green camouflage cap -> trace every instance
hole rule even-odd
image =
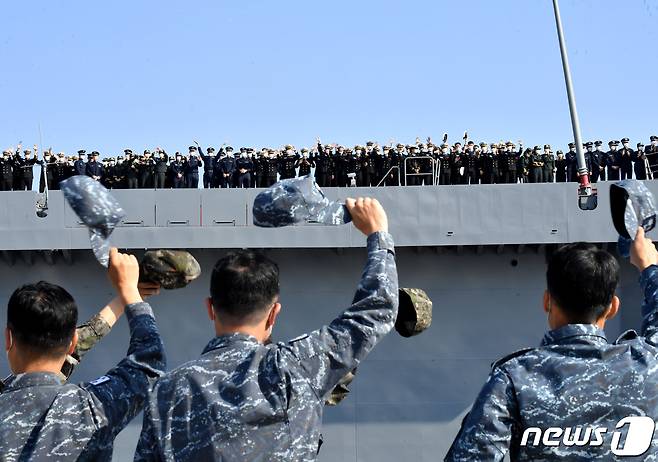
[[[431,325],[432,317],[432,302],[428,296],[422,289],[412,288],[399,288],[399,307],[398,316],[395,325],[396,330],[402,337],[409,337],[417,335],[424,331]]]
[[[348,387],[351,383],[354,378],[356,372],[356,368],[354,370],[345,375],[334,388],[331,392],[328,398],[326,399],[325,404],[329,406],[335,406],[341,402],[348,395],[350,391]]]
[[[78,341],[73,353],[67,356],[65,361],[61,369],[61,378],[65,380],[69,378],[75,367],[82,359],[85,354],[90,350],[106,335],[110,332],[111,327],[98,313],[85,323],[77,327]]]
[[[158,283],[163,289],[173,289],[182,288],[186,286],[200,275],[201,271],[200,266],[196,259],[188,251],[174,250],[157,250],[146,252],[140,264],[140,281]]]

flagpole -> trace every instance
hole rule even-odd
[[[589,174],[585,160],[581,135],[580,127],[568,58],[559,7],[558,0],[553,0],[553,5],[564,75],[570,112],[574,140],[576,147],[576,157],[578,168],[579,181],[580,185],[579,190],[579,206],[584,209],[596,208],[596,194],[592,191],[592,187],[589,180]],[[581,199],[586,199],[594,197],[594,205],[589,207],[583,207],[584,203]]]

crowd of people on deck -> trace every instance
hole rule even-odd
[[[428,137],[424,142],[417,138],[413,144],[391,143],[383,146],[373,141],[352,147],[335,144],[323,144],[319,138],[313,147],[297,149],[290,144],[280,148],[261,148],[243,147],[236,149],[225,144],[216,149],[210,145],[205,150],[197,143],[190,145],[186,154],[179,152],[170,154],[160,147],[137,154],[131,148],[116,157],[102,156],[99,151],[80,150],[74,155],[67,155],[63,152],[55,153],[50,149],[40,154],[37,146],[23,150],[21,145],[4,150],[0,163],[0,191],[32,190],[35,177],[35,167],[42,166],[38,175],[40,189],[58,189],[59,182],[74,175],[88,175],[110,189],[173,188],[265,188],[282,179],[313,175],[320,187],[450,185],[516,183],[544,183],[578,181],[576,145],[570,142],[567,150],[554,152],[550,145],[525,147],[522,142],[477,143],[464,137],[463,142],[448,144],[445,135],[442,143],[435,143]],[[606,150],[603,141],[590,141],[583,144],[585,162],[592,182],[633,178],[641,180],[652,179],[658,172],[658,136],[653,135],[647,147],[639,141],[632,147],[629,138],[608,141]]]

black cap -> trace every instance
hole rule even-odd
[[[208,147],[207,150],[207,152],[215,152],[215,148],[213,147]]]
[[[99,152],[97,151],[92,151],[91,156],[99,156]]]
[[[197,150],[196,146],[190,146],[189,145],[188,149],[191,153],[192,152]]]
[[[621,139],[621,143],[625,143],[629,142],[629,138],[626,137]]]
[[[568,142],[568,146],[569,148],[573,148],[575,147],[575,143],[571,142],[569,144]]]
[[[227,146],[225,150],[228,151],[233,151],[233,147],[231,146]]]
[[[653,135],[651,136],[650,137],[650,141],[654,141],[658,140],[658,136],[654,135]]]
[[[124,149],[124,153],[127,154],[131,154],[133,153],[131,149]]]
[[[609,146],[612,146],[616,144],[616,141],[614,140],[610,140],[608,143]]]
[[[644,147],[644,144],[640,142],[636,144],[637,148]]]
[[[604,143],[602,141],[598,140],[594,142],[594,145],[596,146],[600,146]]]
[[[593,142],[589,141],[590,142],[586,142],[585,145],[587,147],[591,147],[593,146]]]
[[[86,153],[86,150],[79,150],[76,152],[80,155],[82,155]]]

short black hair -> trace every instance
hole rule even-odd
[[[616,259],[608,252],[588,243],[581,242],[564,245],[558,248],[549,259],[547,273],[547,287],[551,296],[568,317],[570,323],[592,323],[601,318],[610,304],[619,281],[619,265]]]
[[[210,294],[215,313],[228,315],[233,321],[249,323],[261,321],[261,317],[274,301],[279,294],[279,268],[275,263],[260,252],[248,250],[233,251],[217,261],[211,276]]]
[[[65,353],[73,337],[76,327],[78,315],[78,310],[73,298],[64,288],[44,281],[25,285],[15,290],[9,299],[7,314],[7,327],[11,330],[14,340],[36,355],[52,356],[56,357]]]

